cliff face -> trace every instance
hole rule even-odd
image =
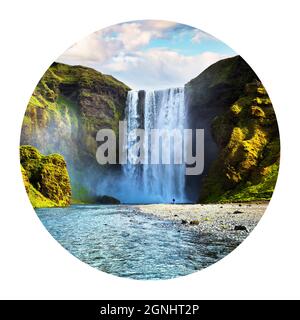
[[[31,146],[20,146],[20,154],[21,170],[25,187],[28,195],[33,207],[45,207],[66,206],[70,204],[71,196],[71,186],[65,160],[60,154],[53,154],[46,156],[42,155],[37,149]]]
[[[53,63],[40,80],[30,100],[25,113],[21,136],[21,145],[32,145],[38,148],[45,154],[56,152],[62,154],[67,161],[72,182],[73,193],[76,198],[84,198],[94,190],[98,179],[97,172],[102,170],[97,166],[95,155],[97,146],[95,137],[98,130],[102,128],[112,128],[118,135],[118,122],[123,117],[128,87],[111,76],[105,75],[92,69],[80,66],[73,66],[57,63]]]
[[[199,177],[188,177],[187,184],[192,197],[198,196],[198,200],[202,202],[218,202],[252,200],[262,200],[270,198],[274,189],[278,172],[280,148],[279,135],[275,113],[270,100],[264,88],[256,75],[248,65],[240,56],[231,58],[220,61],[211,66],[186,85],[186,89],[190,126],[194,128],[205,128],[205,169],[203,175]],[[197,189],[197,194],[193,193]]]
[[[270,99],[255,73],[241,57],[237,56],[232,58],[222,60],[212,65],[185,86],[185,94],[188,118],[187,127],[205,129],[205,154],[204,173],[199,176],[186,176],[186,193],[192,201],[211,202],[254,200],[269,199],[272,194],[278,174],[280,146],[276,117]],[[63,166],[62,161],[66,161],[71,181],[73,198],[82,201],[95,201],[99,195],[96,188],[103,179],[104,190],[109,194],[112,187],[118,188],[117,182],[120,178],[119,165],[101,166],[96,163],[96,132],[102,128],[112,128],[118,135],[118,123],[124,116],[128,87],[113,77],[105,75],[90,68],[53,63],[39,82],[30,100],[24,116],[21,138],[21,145],[31,145],[38,148],[43,154],[60,153],[64,159],[55,161]],[[33,179],[35,170],[40,170],[41,166],[47,159],[54,165],[52,158],[46,158],[27,146],[22,152],[21,160],[24,183],[34,206],[46,206],[65,205],[69,204],[70,190],[66,188],[66,200],[61,195],[57,199],[49,194],[52,188],[40,183],[36,184]],[[36,161],[24,162],[28,151]],[[140,99],[144,98],[145,92],[140,91]],[[39,169],[28,168],[35,163]],[[111,178],[106,181],[103,176]]]

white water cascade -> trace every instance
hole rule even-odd
[[[151,143],[150,139],[151,137],[150,133],[151,129],[165,129],[168,131],[175,129],[183,132],[185,121],[185,109],[184,88],[174,88],[170,89],[153,91],[137,91],[133,90],[128,93],[126,109],[127,131],[128,131],[127,142],[124,147],[128,150],[128,164],[123,166],[123,177],[130,187],[128,190],[130,202],[157,203],[170,203],[175,199],[176,203],[181,203],[186,201],[185,194],[185,166],[183,162],[180,164],[174,164],[174,156],[177,151],[183,155],[183,147],[181,141],[172,141],[169,150],[164,149],[164,145],[152,152],[170,152],[171,160],[171,164],[150,164],[151,153],[150,149]],[[137,142],[134,129],[145,129],[145,135],[142,141],[142,150],[144,148],[145,158],[148,162],[148,164],[135,164],[137,158],[137,154],[133,148],[129,148]],[[161,154],[158,156],[161,161]]]

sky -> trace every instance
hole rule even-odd
[[[133,89],[142,89],[151,90],[175,87],[181,87],[199,74],[210,65],[221,59],[236,55],[234,51],[222,42],[201,30],[185,25],[172,22],[156,20],[142,20],[118,24],[93,33],[67,49],[56,61],[72,65],[81,65],[91,67],[105,74],[110,74]]]

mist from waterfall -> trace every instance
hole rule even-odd
[[[161,161],[161,156],[163,152],[170,152],[171,164],[151,164],[135,164],[138,160],[138,154],[134,148],[130,148],[138,141],[134,131],[137,129],[144,129],[145,133],[143,141],[141,141],[146,163],[150,163],[151,153],[150,154],[151,144],[150,133],[151,129],[165,129],[169,132],[174,129],[183,132],[185,124],[185,109],[184,88],[172,88],[170,89],[153,91],[149,90],[146,91],[142,90],[139,91],[133,90],[128,93],[125,115],[127,122],[127,130],[128,134],[125,148],[128,149],[128,157],[129,163],[122,166],[122,171],[123,175],[122,179],[128,187],[127,202],[142,203],[171,203],[174,198],[176,203],[181,203],[186,202],[185,191],[185,163],[174,164],[174,155],[177,151],[183,155],[183,148],[182,141],[177,141],[171,140],[170,149],[166,151],[166,146],[161,146],[153,152],[159,152],[157,155]]]

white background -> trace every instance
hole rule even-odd
[[[243,299],[300,298],[300,249],[299,168],[300,164],[299,155],[300,102],[299,91],[299,12],[296,1],[224,1],[206,0],[164,1],[160,0],[96,1],[10,1],[2,1],[0,13],[1,30],[0,119],[1,136],[0,217],[0,298],[41,299],[48,298],[137,299]],[[235,251],[216,264],[200,272],[174,280],[160,281],[140,281],[118,278],[98,271],[79,261],[62,248],[46,231],[36,216],[27,198],[21,179],[18,156],[19,136],[23,114],[29,98],[37,82],[50,63],[68,47],[91,32],[116,23],[137,19],[164,19],[188,24],[210,33],[223,41],[244,57],[260,77],[271,97],[278,117],[282,144],[280,173],[275,193],[267,211],[254,231]]]

